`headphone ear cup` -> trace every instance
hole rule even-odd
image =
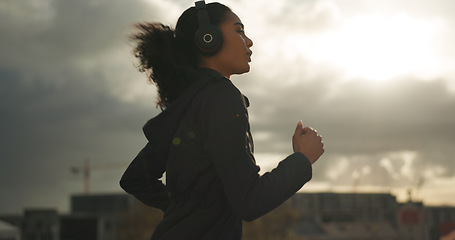
[[[222,33],[219,28],[213,25],[210,25],[203,28],[198,29],[195,35],[195,41],[198,49],[201,55],[206,56],[212,56],[216,54],[220,49],[222,45],[223,41],[223,38]]]

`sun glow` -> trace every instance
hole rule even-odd
[[[346,20],[335,29],[310,36],[302,36],[300,44],[302,54],[316,62],[326,62],[345,72],[351,77],[358,77],[375,81],[383,81],[405,75],[417,75],[425,77],[433,77],[441,71],[441,61],[438,57],[436,37],[441,30],[443,24],[439,21],[431,21],[412,18],[405,14],[391,16],[383,16],[365,15]]]

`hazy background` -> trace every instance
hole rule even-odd
[[[236,12],[246,26],[246,33],[254,41],[252,71],[248,74],[231,78],[250,100],[250,117],[256,149],[256,158],[263,171],[268,171],[292,151],[290,139],[298,120],[314,127],[324,138],[326,153],[314,166],[314,178],[302,191],[324,191],[391,192],[401,201],[407,200],[406,189],[413,188],[413,197],[430,205],[455,204],[455,44],[455,2],[450,0],[291,0],[271,1],[228,0],[223,2]],[[54,207],[63,212],[68,211],[69,195],[83,192],[83,176],[70,171],[70,167],[82,167],[88,158],[92,164],[105,166],[91,171],[90,192],[121,192],[118,182],[127,165],[146,142],[141,131],[142,124],[160,112],[155,106],[155,86],[146,83],[146,77],[135,69],[128,36],[134,23],[140,21],[158,21],[174,26],[179,14],[195,2],[180,0],[94,0],[74,1],[52,0],[0,0],[0,213],[18,213],[28,207]]]

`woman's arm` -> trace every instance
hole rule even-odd
[[[149,206],[161,209],[161,210],[165,211],[169,205],[170,201],[164,185],[159,179],[161,178],[165,170],[165,166],[159,161],[155,160],[156,156],[153,156],[153,153],[151,143],[148,143],[139,153],[127,168],[120,181],[121,188],[136,197],[140,201]]]
[[[207,128],[207,148],[210,153],[215,168],[223,184],[226,193],[234,212],[247,221],[251,221],[269,212],[289,198],[312,178],[312,169],[310,161],[300,151],[292,154],[280,162],[275,169],[261,176],[259,174],[259,168],[255,163],[253,155],[249,151],[247,145],[248,118],[242,94],[227,80],[219,83],[211,92],[212,93],[207,101],[206,113],[208,117],[206,124]]]

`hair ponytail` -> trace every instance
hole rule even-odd
[[[139,71],[147,73],[150,82],[156,84],[159,96],[157,102],[157,106],[163,110],[179,97],[182,92],[191,84],[194,79],[192,76],[198,65],[199,57],[195,43],[194,36],[199,26],[195,8],[191,7],[182,13],[177,23],[175,30],[168,26],[158,23],[140,23],[136,25],[137,32],[130,37],[137,43],[133,51],[134,55],[139,59]],[[227,6],[217,3],[209,3],[207,6],[210,20],[214,25],[218,25],[225,20],[226,14],[231,11]]]
[[[181,56],[175,35],[175,31],[171,28],[162,24],[156,23],[142,23],[136,25],[138,32],[130,37],[138,43],[134,50],[134,54],[139,60],[139,71],[147,73],[150,81],[157,85],[159,97],[157,103],[160,108],[164,109],[177,98],[180,94],[190,83],[187,76],[191,71],[191,67],[186,65],[182,60],[184,61],[185,57]]]

